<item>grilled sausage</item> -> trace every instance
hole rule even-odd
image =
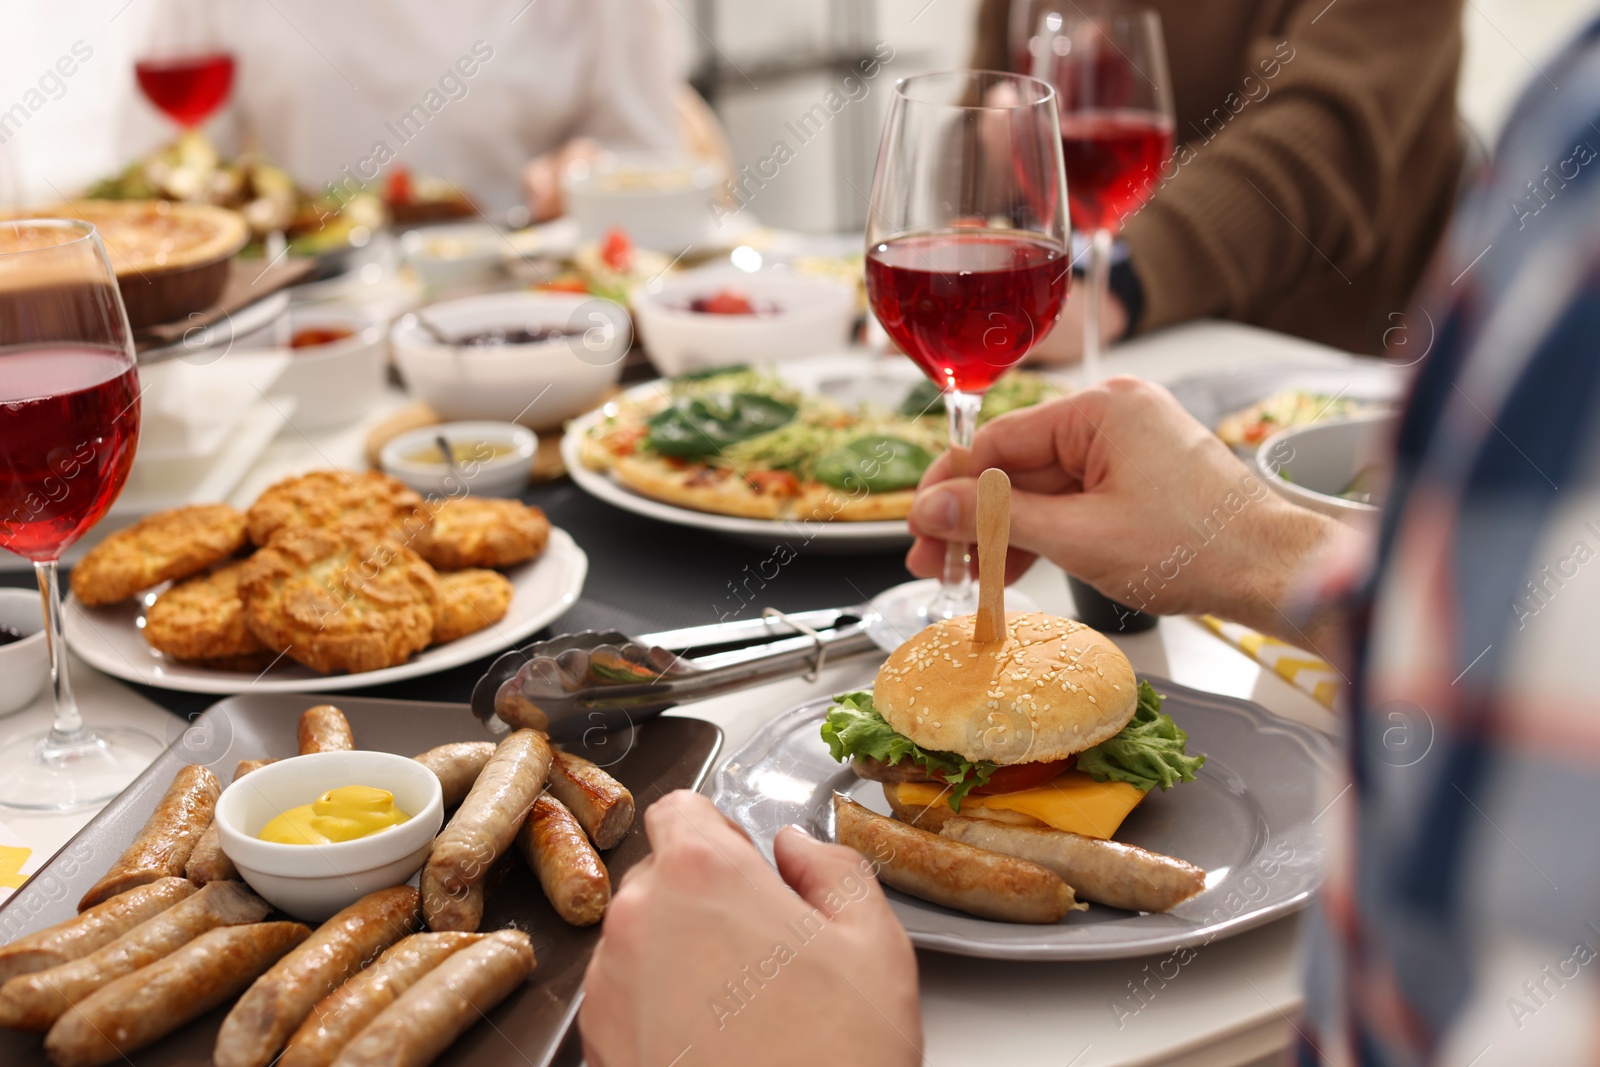
[[[15,978],[0,988],[0,1027],[47,1031],[70,1007],[104,986],[174,952],[203,934],[218,927],[262,922],[272,908],[240,882],[215,882],[153,917],[92,954],[47,970]]]
[[[1047,828],[1013,826],[975,818],[957,817],[947,820],[939,832],[945,837],[1036,863],[1055,872],[1083,898],[1127,910],[1157,912],[1168,910],[1205,889],[1205,871],[1181,860],[1125,844]]]
[[[507,850],[550,773],[551,753],[544,735],[532,730],[518,730],[500,742],[457,811],[435,841],[423,875],[438,892],[424,893],[424,907],[430,929],[475,931],[476,920],[467,925],[459,911],[441,907],[451,901],[466,899],[474,885],[479,887],[493,864]]]
[[[430,768],[440,780],[443,792],[443,803],[446,808],[454,807],[467,796],[496,747],[492,741],[450,743],[436,747],[414,758]]]
[[[298,750],[301,755],[332,751],[347,751],[355,749],[350,726],[343,712],[334,705],[325,704],[315,706],[302,713],[298,722],[297,733]]]
[[[310,934],[309,927],[297,922],[269,922],[211,930],[165,958],[102,987],[61,1018],[45,1037],[44,1048],[55,1067],[95,1067],[117,1061],[237,995],[239,991]]]
[[[986,918],[1011,922],[1047,924],[1058,922],[1070,911],[1088,908],[1076,902],[1072,889],[1056,874],[1035,863],[979,849],[882,816],[836,793],[833,799],[839,842],[855,849],[878,866],[878,878],[885,884],[922,899]]]
[[[180,770],[139,834],[107,873],[87,892],[77,906],[81,912],[133,887],[150,883],[164,877],[180,877],[196,844],[210,823],[221,787],[215,775],[202,765],[187,765]]]
[[[299,1027],[314,1005],[397,941],[415,929],[421,916],[418,890],[404,885],[373,892],[325,921],[310,938],[255,981],[227,1015],[220,1028],[213,1056],[216,1067],[263,1067],[272,1062],[291,1034]]]
[[[549,787],[550,793],[572,812],[597,849],[605,850],[615,846],[625,836],[633,821],[635,809],[634,799],[630,791],[603,769],[582,757],[558,750],[553,753]]]
[[[373,965],[360,972],[318,1003],[290,1040],[276,1067],[327,1067],[353,1038],[412,985],[453,953],[487,936],[474,933],[445,932],[412,934],[389,948]]]
[[[571,812],[558,800],[546,793],[538,798],[518,834],[517,841],[531,869],[535,872],[548,899],[562,919],[575,926],[593,925],[602,919],[611,899],[611,885],[608,871]]]
[[[429,928],[436,931],[473,932],[480,927],[485,904],[486,894],[484,880],[479,880],[450,891],[444,887],[433,870],[425,867],[420,876],[419,883],[424,912]]]
[[[50,968],[89,955],[193,893],[196,887],[181,878],[165,877],[118,895],[66,921],[0,946],[0,985],[18,976]]]
[[[202,886],[213,881],[238,880],[240,876],[235,866],[223,852],[220,845],[220,833],[214,817],[194,847],[186,864],[184,874],[189,881]],[[268,759],[242,760],[237,764],[233,779],[234,783],[250,772],[276,760]]]
[[[339,1067],[425,1067],[464,1032],[527,979],[537,965],[527,933],[502,929],[455,953],[417,981],[379,1015],[346,1047],[335,1063]]]

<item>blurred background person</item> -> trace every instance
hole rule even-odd
[[[1462,0],[1338,0],[1226,0],[1207,4],[1146,0],[1162,19],[1176,107],[1176,155],[1159,173],[1152,201],[1124,223],[1126,258],[1114,267],[1100,332],[1107,342],[1205,316],[1232,319],[1362,353],[1379,353],[1444,229],[1462,170],[1463,136],[1455,105],[1461,49]],[[1029,44],[1046,12],[1062,9],[1054,0],[982,0],[972,66],[1030,72]],[[1049,362],[1075,361],[1081,354],[1085,298],[1074,299],[1035,359]]]
[[[560,214],[559,173],[565,163],[606,150],[724,155],[716,120],[684,80],[685,61],[663,0],[464,0],[444,5],[423,0],[356,0],[335,4],[298,0],[261,4],[235,0],[163,0],[149,26],[149,51],[206,49],[232,57],[234,72],[230,105],[219,128],[225,149],[257,149],[309,189],[371,181],[395,168],[443,180],[494,217],[522,205],[538,220]],[[171,128],[144,121],[124,134],[133,154],[171,136]]]

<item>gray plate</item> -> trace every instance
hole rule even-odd
[[[180,739],[0,907],[0,943],[71,917],[77,901],[133,839],[184,762],[207,764],[228,782],[237,759],[293,755],[298,714],[325,699],[284,694],[245,694],[220,701],[194,721]],[[538,963],[532,978],[486,1015],[489,1024],[470,1028],[434,1062],[439,1067],[543,1067],[551,1063],[579,1007],[583,974],[601,928],[568,926],[556,915],[520,856],[511,856],[490,871],[488,900],[481,929],[520,928],[530,934]],[[604,766],[636,795],[640,811],[670,789],[699,787],[721,743],[722,731],[707,721],[669,715],[648,721],[631,730],[600,736],[583,753]],[[440,744],[489,737],[467,705],[340,696],[335,699],[348,716],[358,748],[412,755]],[[217,1032],[231,1001],[118,1062],[125,1067],[204,1067],[211,1064]],[[41,1035],[0,1030],[0,1064],[10,1067],[45,1065]],[[650,849],[638,818],[626,838],[603,855],[614,883]]]
[[[979,919],[889,890],[893,908],[917,946],[961,955],[1028,960],[1092,960],[1142,956],[1205,943],[1253,928],[1302,908],[1323,879],[1325,850],[1313,822],[1320,812],[1319,783],[1332,773],[1334,753],[1328,738],[1246,701],[1196,691],[1159,678],[1147,678],[1165,698],[1164,709],[1189,734],[1189,751],[1206,754],[1207,761],[1195,781],[1149,796],[1124,823],[1116,839],[1192,862],[1208,871],[1206,890],[1167,914],[1132,913],[1095,904],[1053,926],[1015,925]],[[771,721],[719,767],[714,778],[716,805],[753,836],[770,860],[772,839],[781,827],[795,822],[823,839],[835,839],[830,799],[835,789],[881,813],[889,813],[879,784],[861,780],[833,760],[817,732],[830,701],[821,698],[796,707]]]

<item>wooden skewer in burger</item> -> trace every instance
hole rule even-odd
[[[858,776],[882,782],[893,820],[835,793],[838,839],[878,863],[881,881],[910,894],[987,918],[1052,924],[1090,900],[1129,910],[1164,911],[1204,889],[1205,872],[1183,861],[1110,840],[1148,791],[1192,780],[1205,757],[1185,753],[1186,736],[1161,709],[1161,700],[1110,639],[1080,622],[1041,613],[1005,613],[1003,606],[1004,569],[1009,536],[1009,479],[992,468],[979,476],[978,513],[979,612],[930,625],[892,652],[880,670],[873,691],[842,694],[828,712],[821,733],[836,760],[849,760]]]

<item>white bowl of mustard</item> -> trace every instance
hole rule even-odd
[[[478,496],[517,497],[528,482],[537,445],[537,435],[518,424],[487,421],[462,421],[424,427],[398,435],[380,450],[380,465],[384,471],[423,495],[455,496],[464,491]],[[438,439],[449,445],[455,466],[446,463]]]
[[[369,893],[406,882],[424,865],[443,820],[442,791],[437,777],[429,768],[407,757],[377,751],[343,751],[298,756],[266,765],[230,785],[218,800],[215,813],[222,849],[252,889],[275,907],[301,920],[322,921]],[[364,835],[324,844],[283,843],[260,838],[269,823],[290,810],[313,804],[330,790],[357,785],[392,794],[392,804],[408,817],[389,826],[384,818],[370,819],[366,810],[333,813],[332,820],[312,823],[325,829],[348,830],[353,823]]]

